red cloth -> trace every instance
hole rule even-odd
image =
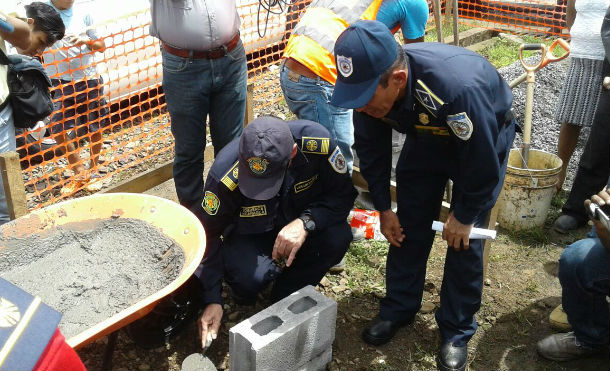
[[[34,371],[86,371],[86,368],[76,353],[66,342],[64,337],[58,328],[56,330],[33,370]]]

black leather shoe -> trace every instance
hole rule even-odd
[[[463,371],[466,369],[468,358],[468,351],[467,346],[459,347],[454,346],[452,343],[446,343],[441,346],[437,359],[437,366],[439,371]]]
[[[376,317],[362,332],[362,337],[365,342],[372,345],[377,346],[384,344],[390,341],[399,329],[411,323],[412,320],[394,321],[381,319],[380,317]]]
[[[560,233],[565,234],[571,231],[579,228],[585,225],[588,222],[585,220],[580,220],[570,215],[563,214],[557,218],[554,223],[554,229]]]

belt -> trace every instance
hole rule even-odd
[[[217,59],[225,56],[234,49],[237,45],[240,39],[240,34],[238,31],[235,36],[231,40],[225,44],[215,48],[204,51],[193,50],[176,48],[164,42],[161,42],[162,48],[167,52],[173,55],[185,58],[202,59]]]
[[[318,77],[315,73],[305,66],[292,58],[288,58],[284,63],[285,68],[289,69],[293,74],[297,74],[301,76],[310,78],[314,79]],[[299,81],[294,81],[297,82]]]

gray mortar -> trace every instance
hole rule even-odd
[[[0,269],[0,276],[34,295],[40,296],[43,301],[63,314],[60,328],[67,339],[106,319],[166,286],[178,276],[184,263],[184,253],[180,246],[149,223],[139,220],[118,218],[82,223],[75,223],[23,238],[0,239]]]
[[[566,60],[549,64],[535,74],[534,102],[533,107],[531,143],[531,149],[539,149],[556,154],[559,135],[560,124],[554,119],[557,103],[563,84],[566,79],[570,60]],[[587,126],[581,130],[577,147],[569,163],[564,189],[569,190],[576,172],[579,160],[591,128]],[[524,120],[526,92],[526,83],[524,82],[512,90],[514,97],[513,110],[519,123],[523,124]],[[498,70],[507,82],[514,80],[524,72],[522,64],[518,61],[508,66],[503,67]],[[518,133],[513,146],[520,148],[522,136]],[[528,63],[532,64],[536,63],[538,57],[525,58]]]

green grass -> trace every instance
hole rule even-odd
[[[511,64],[519,60],[519,52],[520,44],[509,39],[503,38],[498,38],[494,44],[486,48],[482,49],[479,53],[486,57],[497,69]],[[522,39],[525,43],[543,43],[548,46],[550,46],[554,40],[548,39],[542,39],[530,36],[523,36]],[[560,46],[555,49],[554,55],[558,57],[566,53]],[[524,51],[522,55],[526,58],[533,55],[538,52],[532,51]]]
[[[434,27],[426,31],[424,39],[425,42],[434,42],[438,41],[436,27]],[[453,35],[453,26],[451,22],[443,22],[442,29],[442,33],[444,39],[452,35]],[[472,28],[471,26],[461,25],[463,24],[458,24],[458,33],[463,32]]]
[[[361,294],[372,293],[382,294],[385,290],[384,285],[384,279],[385,263],[388,250],[388,243],[385,241],[364,240],[353,242],[346,256],[348,266],[350,267],[350,274],[348,277],[348,285],[352,288],[358,288]]]
[[[538,247],[551,243],[550,237],[548,231],[541,227],[535,227],[533,228],[516,231],[504,231],[509,237],[509,239],[518,244],[530,247]]]

